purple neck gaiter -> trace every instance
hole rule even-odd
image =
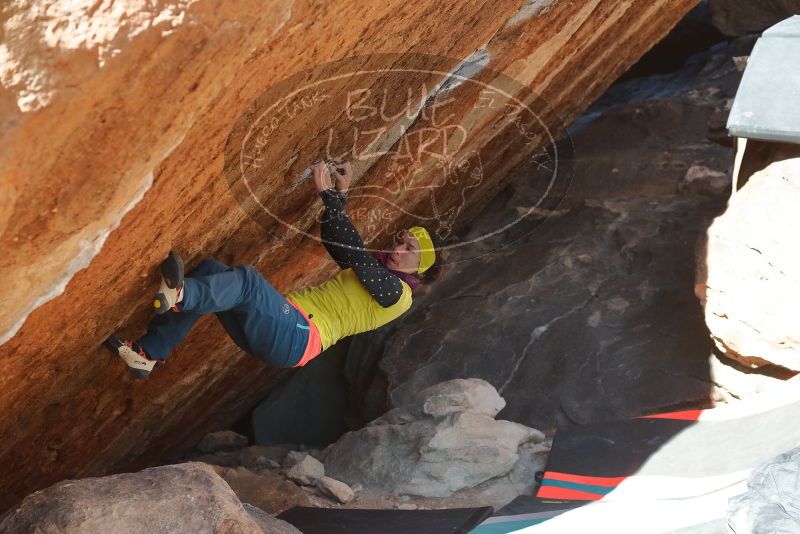
[[[421,283],[421,281],[418,277],[411,274],[398,271],[394,270],[390,268],[386,267],[386,262],[388,255],[390,254],[384,251],[380,251],[375,254],[377,260],[392,273],[399,277],[409,285],[412,291],[416,289]]]

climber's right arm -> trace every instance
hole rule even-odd
[[[321,225],[321,236],[323,244],[331,256],[341,268],[352,268],[362,285],[382,307],[388,307],[396,303],[401,297],[403,289],[401,280],[382,265],[369,253],[365,249],[361,236],[346,214],[339,193],[333,187],[319,192],[325,206]]]

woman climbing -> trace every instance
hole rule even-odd
[[[438,276],[439,268],[430,269],[435,260],[435,246],[425,227],[415,226],[400,233],[391,252],[378,252],[375,258],[365,250],[361,237],[344,211],[352,170],[349,163],[338,166],[322,161],[312,165],[315,187],[325,206],[321,227],[321,238],[326,249],[342,270],[326,282],[282,295],[252,267],[245,265],[229,266],[212,259],[205,260],[184,279],[182,259],[173,251],[161,265],[162,281],[154,306],[158,314],[148,325],[146,334],[135,341],[120,339],[115,333],[105,341],[105,346],[122,358],[136,378],[147,378],[155,366],[165,362],[170,351],[184,339],[201,315],[214,312],[228,334],[242,350],[278,367],[301,367],[342,338],[377,328],[405,313],[412,304],[412,292],[422,281],[431,282]]]

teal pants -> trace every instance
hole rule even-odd
[[[179,312],[171,311],[157,316],[148,324],[147,333],[137,341],[152,359],[166,360],[170,351],[180,343],[203,314],[214,313],[228,334],[242,350],[277,367],[291,367],[299,361],[305,349],[309,335],[309,324],[307,319],[254,268],[244,265],[232,267],[212,259],[201,262],[184,280],[184,292],[182,300],[178,305]]]

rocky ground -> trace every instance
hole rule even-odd
[[[481,379],[454,379],[427,388],[408,404],[391,410],[365,427],[348,433],[324,449],[292,450],[292,445],[277,446],[247,445],[247,438],[229,430],[211,434],[198,444],[198,450],[186,459],[211,463],[243,500],[275,514],[293,505],[372,507],[424,508],[491,505],[500,508],[519,494],[532,492],[535,472],[544,469],[550,441],[538,430],[495,418],[506,403],[493,386]]]
[[[228,430],[205,435],[185,463],[147,469],[136,473],[63,482],[28,496],[18,508],[0,519],[0,532],[15,534],[37,528],[43,531],[84,533],[105,532],[160,532],[291,533],[297,530],[272,517],[294,506],[415,509],[484,506],[501,507],[521,493],[532,493],[536,471],[543,470],[551,444],[540,431],[494,418],[506,403],[488,382],[456,379],[427,388],[413,402],[389,412],[365,428],[351,432],[325,450],[292,450],[288,447],[249,445],[246,437]]]

